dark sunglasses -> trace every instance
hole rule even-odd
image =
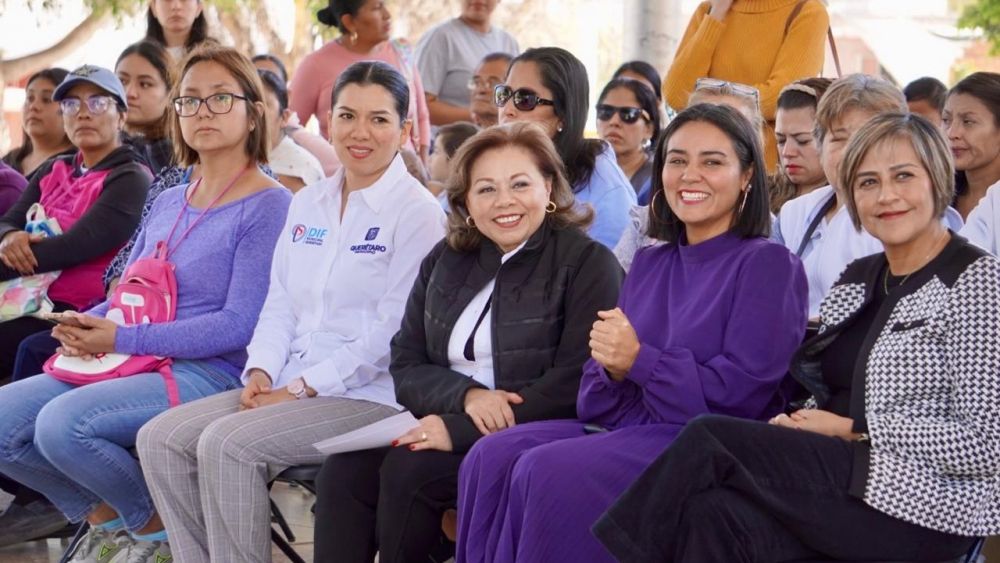
[[[601,121],[610,121],[616,112],[621,121],[627,124],[633,124],[641,117],[647,121],[651,120],[649,115],[644,109],[632,107],[619,107],[606,104],[600,104],[596,106],[597,119]]]
[[[530,111],[534,109],[539,105],[545,105],[554,106],[553,100],[545,99],[540,97],[530,89],[524,88],[513,90],[506,84],[499,84],[494,89],[494,102],[497,107],[502,108],[512,99],[515,108],[521,111]]]

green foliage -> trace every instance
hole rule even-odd
[[[958,27],[963,28],[980,28],[991,46],[991,54],[1000,54],[1000,0],[977,0],[965,7],[958,21]]]

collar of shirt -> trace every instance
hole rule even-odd
[[[401,156],[398,152],[384,173],[371,185],[357,191],[365,202],[365,204],[377,214],[391,197],[393,188],[404,175],[409,173]],[[332,189],[325,191],[320,198],[340,198],[343,189],[345,177],[345,171],[342,166],[332,177]]]

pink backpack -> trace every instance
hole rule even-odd
[[[177,286],[173,264],[167,260],[168,250],[165,243],[160,241],[153,256],[139,259],[127,268],[114,291],[106,317],[120,326],[168,322],[176,320]],[[52,377],[71,384],[80,385],[143,373],[159,372],[164,379],[170,405],[175,406],[180,403],[178,388],[171,369],[172,359],[158,356],[109,353],[99,354],[88,360],[56,354],[46,361],[42,369]]]
[[[158,242],[153,256],[138,259],[126,269],[119,284],[115,289],[106,317],[120,326],[132,326],[145,323],[161,323],[175,320],[178,295],[174,266],[169,260],[169,255],[177,248],[211,208],[223,198],[249,168],[235,177],[225,189],[202,212],[186,229],[172,249],[167,246],[201,182],[200,178],[193,186],[187,199],[165,241]],[[158,356],[108,353],[95,355],[91,360],[54,354],[43,366],[44,371],[56,379],[72,384],[81,385],[144,373],[159,372],[164,379],[170,406],[180,405],[179,391],[171,369],[172,359]]]

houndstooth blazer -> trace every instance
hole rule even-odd
[[[955,234],[941,254],[899,287],[891,289],[862,347],[854,380],[860,388],[852,394],[852,419],[859,403],[868,427],[854,430],[867,432],[871,441],[857,443],[852,492],[876,509],[899,519],[941,531],[973,537],[1000,534],[1000,262]],[[829,394],[818,367],[821,352],[853,321],[882,279],[886,258],[882,253],[852,262],[821,304],[821,332],[805,343],[793,362],[792,373],[822,405]]]

